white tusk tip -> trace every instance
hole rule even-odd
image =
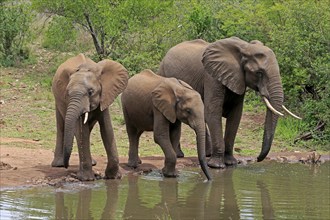
[[[84,120],[83,124],[87,124],[86,123],[88,119],[88,112],[86,112],[84,116]]]
[[[302,120],[302,118],[296,115],[291,112],[283,105],[282,106],[283,110],[293,117],[297,119]]]

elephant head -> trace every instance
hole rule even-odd
[[[126,87],[128,79],[128,74],[126,69],[119,63],[109,60],[104,60],[96,63],[82,54],[69,59],[60,65],[54,77],[52,88],[55,98],[57,106],[60,106],[60,110],[63,115],[65,115],[64,130],[64,138],[63,142],[64,150],[64,165],[67,169],[69,159],[72,149],[75,128],[80,119],[84,114],[84,125],[88,119],[88,113],[97,109],[101,111],[105,110]]]
[[[271,147],[276,127],[278,116],[284,116],[279,110],[283,109],[283,110],[296,117],[283,106],[283,92],[279,67],[274,52],[269,48],[265,46],[261,42],[256,40],[249,43],[242,40],[236,37],[232,37],[214,42],[207,47],[204,52],[202,61],[205,68],[208,73],[222,83],[226,87],[233,92],[240,95],[244,94],[247,86],[258,92],[265,102],[267,106],[267,110],[265,122],[262,149],[257,159],[258,161],[262,161],[267,155]]]
[[[196,135],[197,145],[198,158],[202,169],[204,173],[209,180],[211,179],[207,169],[205,158],[205,145],[206,139],[205,135],[206,129],[204,117],[204,107],[203,102],[200,95],[197,91],[193,90],[188,84],[180,80],[173,78],[166,78],[152,93],[152,100],[153,104],[171,123],[175,123],[177,119],[184,123],[188,125],[194,130]]]

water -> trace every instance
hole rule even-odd
[[[157,170],[144,176],[130,175],[126,176],[121,180],[98,181],[90,183],[69,184],[61,188],[42,187],[15,189],[2,189],[0,200],[0,219],[318,219],[330,219],[330,161],[319,166],[311,166],[300,164],[290,164],[271,162],[263,162],[222,170],[210,170],[214,180],[210,182],[204,182],[205,178],[199,169],[188,169],[181,171],[179,178],[163,178]]]

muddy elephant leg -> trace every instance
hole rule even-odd
[[[105,178],[108,179],[116,179],[121,178],[121,174],[119,170],[119,161],[116,143],[115,141],[114,134],[111,122],[110,114],[108,109],[105,109],[101,114],[99,118],[99,120],[101,135],[103,142],[107,155],[108,163],[105,172]]]
[[[222,110],[224,99],[224,93],[225,88],[217,82],[212,79],[205,79],[204,103],[205,107],[205,118],[208,125],[212,142],[212,153],[210,158],[208,162],[208,166],[212,168],[225,168],[224,155],[225,150],[225,146],[223,137],[222,122]]]
[[[154,109],[154,140],[161,148],[164,153],[165,157],[165,162],[164,167],[162,170],[164,176],[167,177],[176,177],[177,175],[175,168],[176,165],[177,155],[171,143],[169,129],[169,123],[170,123],[158,110]]]
[[[177,158],[182,158],[184,157],[184,153],[182,152],[180,143],[181,131],[181,122],[177,120],[175,123],[170,125],[170,137],[171,143],[177,155]]]
[[[92,169],[92,159],[90,149],[90,135],[92,127],[89,123],[83,124],[83,119],[81,116],[78,120],[76,128],[75,135],[77,141],[80,165],[79,171],[78,171],[77,175],[78,179],[82,180],[83,181],[90,181],[95,179],[95,177],[94,173]]]
[[[64,120],[56,106],[56,125],[57,129],[56,136],[56,143],[54,155],[54,158],[51,164],[52,167],[64,167],[63,145],[64,129]]]
[[[234,158],[233,153],[234,143],[235,139],[238,129],[242,113],[244,96],[243,96],[241,97],[240,98],[239,103],[235,106],[233,108],[229,113],[227,117],[226,124],[224,140],[225,142],[225,164],[230,166],[232,165],[236,165],[238,161]]]

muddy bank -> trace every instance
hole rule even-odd
[[[72,154],[70,161],[70,166],[68,169],[62,168],[54,168],[50,166],[53,156],[53,152],[50,150],[36,149],[27,149],[1,146],[0,157],[0,188],[34,185],[50,185],[56,187],[60,187],[63,183],[72,182],[77,182],[76,175],[79,159],[77,154]],[[280,162],[297,163],[317,163],[319,164],[330,159],[329,155],[320,155],[315,152],[283,152],[279,153],[270,153],[267,160],[275,160]],[[137,168],[133,170],[126,165],[128,157],[120,157],[120,170],[123,175],[132,172],[139,174],[162,168],[164,163],[164,159],[163,156],[154,156],[150,157],[141,157],[143,163]],[[107,158],[104,156],[94,156],[98,164],[92,168],[96,174],[97,178],[102,178],[106,167]],[[176,168],[179,170],[185,167],[189,167],[198,166],[198,161],[196,157],[187,157],[178,159]],[[246,164],[255,162],[255,157],[243,157],[236,154],[236,158],[238,159],[240,164]]]

